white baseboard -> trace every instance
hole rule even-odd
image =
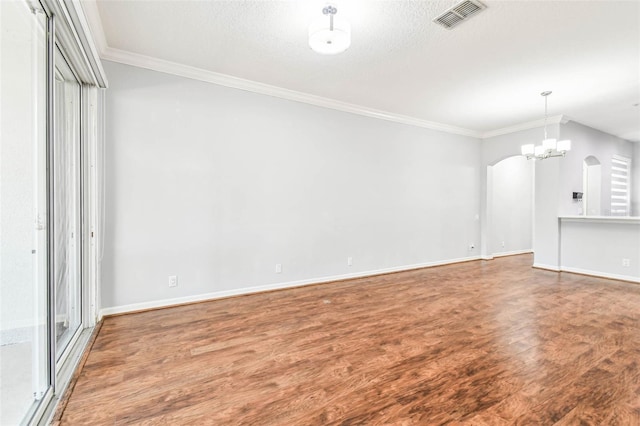
[[[612,279],[637,283],[640,283],[640,277],[635,277],[630,275],[626,275],[616,274],[600,271],[586,270],[586,269],[563,266],[558,267],[544,264],[534,263],[533,267],[536,268],[543,269],[555,272],[564,272],[573,273],[595,277]]]
[[[602,278],[606,278],[632,282],[636,283],[640,283],[640,277],[636,277],[628,275],[614,274],[605,272],[597,271],[587,270],[580,268],[569,267],[565,266],[561,266],[561,272],[567,272],[574,273]]]
[[[542,264],[540,263],[534,263],[533,266],[535,268],[547,270],[556,272],[560,272],[560,268],[558,266]]]
[[[517,255],[534,253],[532,252],[534,251],[530,249],[526,249],[524,250],[520,250],[510,251],[495,253],[491,256],[494,257],[501,257]]]
[[[175,298],[124,305],[104,308],[100,309],[99,319],[105,316],[145,310],[198,302],[218,299],[228,297],[303,286],[378,275],[444,265],[471,261],[480,259],[480,255],[468,257],[453,259],[387,268],[362,272],[301,280],[250,287]]]

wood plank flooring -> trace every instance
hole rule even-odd
[[[525,255],[417,270],[106,318],[59,423],[66,425],[90,424],[247,425],[404,425],[465,424],[473,425],[540,424],[640,425],[640,285],[629,283],[533,269],[531,255]]]

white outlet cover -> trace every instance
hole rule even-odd
[[[169,276],[169,287],[176,287],[178,283],[178,279],[177,276]]]

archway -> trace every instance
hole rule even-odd
[[[534,163],[521,156],[511,156],[487,167],[487,242],[486,247],[489,257],[531,252],[533,247],[533,210],[534,188]]]
[[[601,215],[601,211],[602,174],[600,161],[595,156],[587,156],[583,162],[583,214],[589,216],[596,216]]]

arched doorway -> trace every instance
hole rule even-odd
[[[490,257],[530,252],[533,248],[533,222],[534,176],[534,163],[519,155],[506,158],[492,165],[487,166],[487,241],[486,248]]]
[[[601,211],[602,174],[602,167],[600,162],[595,156],[587,156],[583,162],[583,214],[590,216],[597,216],[601,215]]]

